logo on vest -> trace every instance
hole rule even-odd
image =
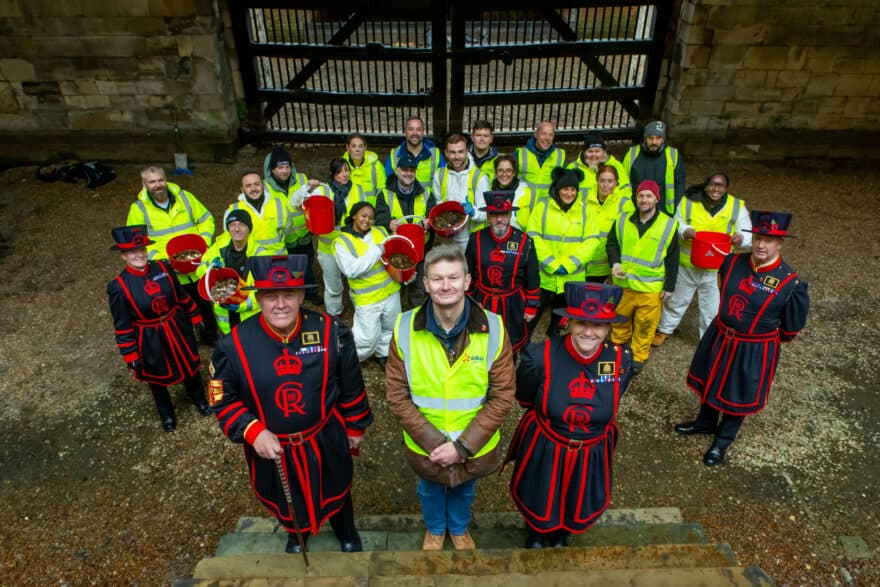
[[[583,372],[581,372],[576,379],[571,380],[568,386],[570,393],[570,397],[573,399],[585,399],[590,400],[594,397],[596,390],[596,386],[590,379],[586,378]]]
[[[728,300],[728,313],[738,320],[742,320],[742,314],[747,305],[747,300],[742,295],[736,294]]]
[[[303,403],[302,384],[295,382],[285,382],[275,390],[275,404],[282,412],[285,418],[293,414],[306,415],[302,403]]]
[[[273,363],[274,370],[278,376],[293,375],[299,375],[302,370],[302,360],[289,354],[288,349],[285,348],[281,356],[276,359]]]
[[[576,429],[581,429],[585,433],[589,434],[589,424],[592,407],[587,405],[570,405],[563,413],[562,419],[568,426],[570,432],[574,433]]]

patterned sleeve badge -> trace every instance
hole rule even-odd
[[[598,363],[598,375],[614,375],[615,371],[615,367],[614,362],[610,361],[603,361]]]
[[[320,335],[318,331],[310,331],[302,333],[302,345],[315,345],[320,343]]]
[[[222,401],[224,392],[223,389],[223,381],[218,379],[210,379],[208,385],[208,401],[211,406],[213,406]]]

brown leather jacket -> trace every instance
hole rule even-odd
[[[488,453],[478,458],[469,458],[468,453],[476,454],[500,427],[512,407],[515,389],[515,370],[509,338],[506,333],[500,355],[489,370],[489,387],[487,391],[485,404],[462,433],[455,447],[466,462],[448,467],[431,462],[428,457],[414,453],[404,445],[407,461],[417,474],[424,479],[454,487],[471,479],[488,475],[497,469],[503,456],[501,443]],[[436,428],[430,424],[412,400],[404,363],[397,345],[396,340],[392,339],[386,369],[386,394],[391,409],[406,432],[428,453],[449,440]],[[453,353],[446,353],[451,365],[469,343],[470,334],[486,332],[488,323],[482,308],[468,297],[467,303],[471,304],[469,322],[457,339]],[[427,313],[425,304],[416,310],[414,326],[417,331],[426,329]]]

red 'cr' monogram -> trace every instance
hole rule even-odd
[[[295,382],[286,382],[277,388],[275,395],[275,404],[287,418],[292,414],[306,415],[302,403],[303,398],[302,393],[302,384]]]
[[[578,428],[584,431],[584,433],[589,434],[590,413],[593,407],[586,405],[571,405],[564,411],[562,419],[569,427],[570,432],[574,432]]]
[[[742,320],[742,314],[747,304],[746,298],[738,294],[730,298],[728,302],[728,313],[738,320]]]

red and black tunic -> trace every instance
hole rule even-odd
[[[471,234],[466,251],[466,256],[472,281],[470,293],[483,308],[501,315],[511,341],[512,351],[516,352],[528,342],[527,322],[523,316],[527,313],[536,314],[540,301],[540,279],[537,260],[531,239],[524,233],[510,226],[506,237],[496,238],[490,226]]]
[[[315,533],[327,519],[341,508],[351,485],[353,469],[347,436],[360,436],[373,420],[351,332],[342,322],[323,313],[301,310],[298,324],[289,338],[283,341],[267,324],[262,316],[242,322],[216,344],[212,360],[213,376],[209,391],[223,433],[234,442],[243,444],[253,492],[289,531],[294,528],[274,462],[258,456],[251,446],[260,432],[267,429],[277,435],[285,454],[283,461],[301,529]]]
[[[742,416],[760,411],[766,404],[779,357],[780,343],[791,341],[805,325],[809,307],[807,285],[792,268],[780,259],[771,265],[754,270],[749,254],[729,255],[720,268],[721,300],[718,314],[700,340],[687,376],[687,385],[701,397],[701,402],[727,414]]]
[[[516,461],[510,483],[511,492],[515,505],[530,527],[541,533],[563,530],[579,534],[590,527],[610,503],[613,475],[613,456],[618,434],[615,420],[619,402],[631,379],[632,356],[628,346],[605,342],[592,358],[583,358],[573,348],[569,337],[552,337],[543,343],[529,344],[523,350],[517,372],[517,399],[527,410],[520,422],[508,453],[508,459]]]
[[[107,287],[110,309],[114,322],[117,345],[126,363],[139,360],[143,368],[134,374],[138,380],[165,386],[178,383],[198,373],[200,360],[192,325],[202,322],[202,318],[194,302],[180,284],[173,270],[167,265],[167,261],[150,261],[142,272],[127,266]]]

